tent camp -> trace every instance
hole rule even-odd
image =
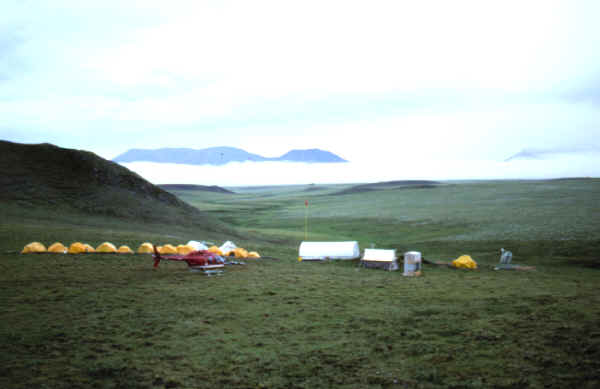
[[[359,258],[360,256],[360,251],[358,242],[354,241],[347,241],[345,242],[301,242],[299,249],[299,261],[308,260],[320,260],[339,259],[343,260]]]

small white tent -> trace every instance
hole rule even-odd
[[[344,260],[349,259],[354,259],[360,257],[360,251],[358,242],[354,241],[349,241],[345,242],[301,242],[299,249],[299,261],[306,260],[317,260],[340,259]]]
[[[395,249],[365,249],[363,258],[360,263],[362,267],[373,268],[381,268],[392,271],[398,270],[397,257]]]
[[[198,241],[194,241],[192,240],[187,243],[187,246],[191,246],[192,247],[196,250],[208,250],[208,247],[203,243]]]

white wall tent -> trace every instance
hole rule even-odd
[[[344,260],[349,259],[354,259],[360,257],[360,251],[358,242],[354,241],[348,241],[346,242],[301,242],[299,249],[299,260],[317,260],[340,259]]]
[[[398,269],[396,250],[394,249],[365,249],[363,257],[360,264],[365,267],[370,268],[382,268],[387,270],[394,271]]]

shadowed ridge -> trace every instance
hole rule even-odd
[[[135,173],[116,163],[104,159],[88,151],[61,148],[50,144],[23,144],[0,141],[0,185],[3,189],[0,193],[0,199],[4,202],[24,205],[47,206],[73,208],[91,214],[161,220],[184,216],[201,215],[199,211],[170,193],[152,184]]]
[[[189,191],[205,191],[219,193],[231,194],[235,194],[235,192],[229,190],[215,185],[210,186],[187,184],[162,184],[157,186],[168,191],[182,190]]]
[[[397,180],[399,181],[394,181],[371,183],[358,185],[330,194],[333,195],[342,195],[380,190],[391,190],[414,189],[431,189],[443,184],[437,181],[419,180]]]

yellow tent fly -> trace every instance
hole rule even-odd
[[[170,244],[166,244],[166,245],[158,247],[158,250],[160,254],[177,254],[177,250],[174,246]]]
[[[260,256],[258,252],[254,251],[248,253],[248,258],[260,258]]]
[[[130,247],[129,247],[126,245],[121,245],[117,251],[120,254],[134,254]]]
[[[248,258],[248,251],[243,248],[238,247],[228,254],[231,255],[233,252],[233,255],[237,258]]]
[[[152,243],[146,242],[144,243],[142,243],[137,250],[137,253],[140,254],[152,254],[154,251]]]
[[[96,248],[96,252],[101,253],[116,253],[117,251],[116,247],[111,243],[109,242],[104,242]]]
[[[178,245],[176,249],[177,253],[182,255],[186,255],[194,251],[196,251],[194,248],[194,247],[187,245],[180,245],[182,244]]]
[[[95,249],[90,245],[86,243],[84,244],[85,250],[88,253],[94,253],[95,251]]]
[[[86,251],[86,249],[83,243],[79,242],[75,242],[70,245],[68,252],[70,254],[76,254],[85,253]]]
[[[41,253],[46,252],[46,248],[42,243],[38,242],[31,242],[25,246],[21,253],[23,254],[34,253]]]
[[[48,252],[53,253],[59,253],[63,254],[67,252],[67,248],[61,243],[59,242],[55,242],[48,248]]]
[[[209,251],[215,254],[220,255],[224,255],[218,247],[213,245],[209,249],[208,247],[208,252]]]
[[[457,268],[473,269],[477,269],[477,263],[468,255],[463,255],[458,258],[452,261],[451,265]]]

